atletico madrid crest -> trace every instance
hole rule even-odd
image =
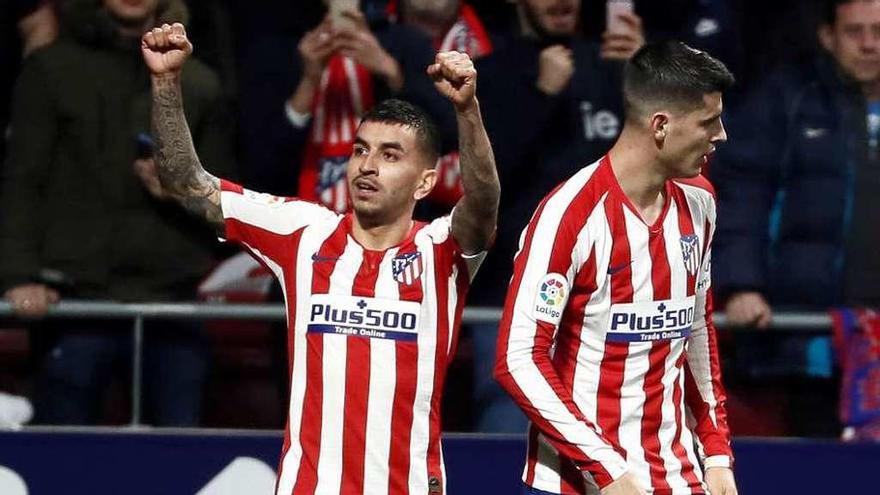
[[[690,275],[695,276],[698,270],[698,250],[699,240],[697,236],[693,234],[681,236],[680,241],[684,265],[687,271]]]
[[[392,260],[392,274],[395,280],[399,283],[409,285],[415,282],[420,276],[423,270],[422,256],[420,252],[413,252],[396,255]]]

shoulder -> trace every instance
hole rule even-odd
[[[702,210],[713,217],[716,209],[716,193],[714,187],[709,180],[702,175],[698,175],[697,177],[684,179],[675,179],[672,181],[683,193],[686,198],[700,205]]]
[[[586,221],[589,214],[605,195],[608,191],[608,185],[603,176],[605,172],[603,161],[599,160],[582,168],[572,176],[560,184],[544,197],[533,217],[535,221],[557,223],[561,226],[568,225],[582,224]]]

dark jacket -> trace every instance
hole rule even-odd
[[[139,49],[139,40],[120,40],[99,0],[69,0],[63,13],[64,34],[55,44],[33,54],[27,61],[16,84],[9,148],[2,189],[2,229],[0,235],[0,274],[5,287],[43,279],[60,284],[66,297],[110,298],[123,300],[170,299],[192,294],[195,282],[212,266],[212,239],[208,229],[173,204],[152,199],[131,169],[137,154],[136,136],[150,130],[150,79]],[[203,164],[215,174],[226,175],[230,170],[231,147],[218,78],[200,62],[191,59],[183,71],[183,90],[187,117]],[[163,2],[158,22],[179,21],[184,14],[181,2]]]
[[[774,304],[822,307],[846,301],[843,283],[847,260],[848,241],[857,222],[853,222],[856,176],[867,162],[866,104],[857,87],[844,81],[831,58],[821,57],[814,65],[780,70],[772,74],[726,121],[730,144],[721,147],[710,171],[718,196],[718,229],[714,246],[713,284],[723,296],[741,290],[759,290]]]
[[[300,163],[311,128],[297,129],[289,121],[285,113],[285,104],[298,85],[302,69],[298,48],[299,37],[285,34],[272,34],[256,40],[248,40],[243,52],[240,90],[242,146],[246,165],[243,169],[244,183],[250,188],[282,195],[296,195]],[[411,27],[376,19],[371,25],[372,32],[385,50],[399,63],[404,74],[404,85],[400,92],[394,95],[382,81],[374,78],[375,102],[393,96],[420,106],[434,119],[441,131],[444,148],[449,149],[456,145],[456,123],[452,105],[437,92],[425,71],[434,59],[434,52],[429,39]]]
[[[535,87],[539,71],[539,54],[545,46],[534,40],[518,37],[496,41],[497,49],[490,55],[477,61],[478,79],[477,91],[488,134],[492,143],[501,182],[502,192],[496,241],[477,277],[469,301],[474,304],[497,306],[502,305],[512,271],[512,261],[522,232],[542,198],[561,182],[583,167],[599,159],[615,143],[623,124],[620,64],[601,61],[597,44],[576,39],[569,42],[574,56],[575,71],[567,87],[558,95],[548,96]]]

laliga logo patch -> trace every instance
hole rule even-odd
[[[569,285],[567,279],[559,273],[549,273],[542,278],[538,286],[538,292],[535,299],[534,310],[534,319],[556,324],[560,322],[562,314],[569,290]]]

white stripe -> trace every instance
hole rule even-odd
[[[370,376],[367,409],[364,476],[364,493],[388,493],[392,411],[396,382],[396,348],[394,340],[378,339],[370,339]],[[379,298],[399,299],[398,283],[393,279],[391,261],[397,253],[397,248],[387,251],[380,266],[374,295]]]
[[[326,231],[314,232],[311,227],[305,231],[300,240],[300,246],[296,258],[296,278],[293,282],[296,286],[296,292],[298,296],[294,318],[293,333],[288,329],[288,338],[294,339],[291,376],[290,401],[288,413],[288,422],[290,430],[290,447],[282,462],[282,475],[278,485],[278,494],[285,495],[292,493],[297,477],[302,454],[302,447],[300,443],[300,436],[307,375],[306,367],[307,345],[306,338],[307,312],[302,310],[302,304],[307,304],[304,298],[311,292],[312,270],[313,265],[309,253],[315,252],[335,226],[327,226]],[[282,282],[281,286],[285,293],[285,301],[287,301],[286,285]]]
[[[309,202],[297,200],[288,201],[278,198],[276,202],[264,202],[262,198],[268,200],[273,197],[269,195],[259,194],[246,190],[244,194],[231,191],[221,191],[221,209],[225,219],[234,219],[243,223],[280,235],[287,235],[302,227],[317,222],[330,220],[334,217],[343,218],[323,207]]]
[[[323,334],[322,373],[323,380],[320,452],[318,462],[318,483],[315,491],[316,495],[331,494],[338,494],[340,490],[343,461],[342,447],[345,413],[344,409],[347,362],[347,335]],[[357,243],[349,241],[337,264],[345,266],[350,269],[334,269],[330,278],[329,294],[351,295],[357,269],[361,264],[363,253]]]
[[[435,357],[437,342],[437,316],[438,312],[437,289],[434,268],[433,244],[428,236],[417,235],[415,241],[418,250],[422,252],[423,261],[422,288],[423,295],[422,310],[422,325],[418,340],[417,380],[413,408],[413,420],[409,447],[410,451],[409,489],[410,493],[424,493],[428,490],[427,455],[430,436],[430,415],[431,399],[434,387]]]
[[[620,400],[621,418],[619,437],[621,445],[627,452],[627,461],[639,478],[643,486],[651,486],[650,471],[643,447],[642,426],[646,396],[644,390],[644,380],[650,365],[649,356],[653,344],[649,342],[630,342],[626,360]],[[632,263],[631,282],[633,289],[633,302],[653,300],[652,261],[650,256],[648,228],[642,219],[621,203],[624,214],[626,233],[629,244]]]

